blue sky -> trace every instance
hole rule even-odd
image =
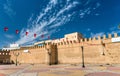
[[[50,36],[51,39],[59,38],[63,37],[64,34],[75,32],[79,32],[83,34],[85,38],[86,37],[95,37],[99,35],[101,36],[105,34],[111,33],[112,34],[115,32],[119,33],[118,25],[120,24],[120,4],[119,6],[120,0],[0,0],[0,44],[0,48],[11,43],[18,43],[22,45],[31,44],[37,41],[39,41]],[[6,32],[4,31],[4,27],[8,27],[8,31]],[[20,32],[17,34],[16,35],[15,31],[17,28]],[[28,32],[29,32],[28,36],[25,35],[26,30]],[[33,35],[35,32],[37,35],[35,39]],[[41,38],[41,34],[42,36],[44,33],[44,38]]]

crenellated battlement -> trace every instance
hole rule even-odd
[[[118,37],[118,34],[116,33],[115,32],[113,37],[112,38],[112,34],[105,35],[91,38],[82,38],[81,40],[81,38],[77,40],[63,40],[56,43],[50,43],[50,42],[45,44],[45,45],[38,46],[38,45],[33,46],[29,47],[22,47],[19,49],[15,49],[14,51],[18,50],[31,49],[42,49],[46,47],[47,46],[54,45],[61,46],[68,45],[72,45],[81,44],[79,45],[87,43],[91,43],[91,45],[96,43],[96,42],[99,44],[101,44],[101,40],[102,41],[113,38]],[[99,42],[100,43],[98,43],[98,42]]]
[[[77,40],[73,40],[61,41],[57,43],[53,43],[56,44],[58,46],[70,45],[83,44],[87,43],[91,43],[91,45],[94,44],[92,45],[96,44],[94,43],[101,44],[101,41],[105,42],[103,41],[105,40],[109,40],[110,43],[110,39],[113,38],[118,37],[118,34],[116,33],[114,33],[112,38],[112,34],[105,35],[91,38],[82,38],[81,40],[81,38]]]
[[[76,45],[76,44],[84,44],[84,43],[87,43],[87,42],[90,43],[91,42],[91,45],[92,43],[94,44],[95,43],[99,41],[100,42],[100,41],[103,41],[104,42],[104,40],[108,40],[109,39],[110,40],[111,38],[115,38],[118,37],[118,34],[117,33],[114,33],[113,35],[112,34],[104,35],[103,36],[93,37],[93,38],[79,38],[76,40],[73,39],[73,40],[68,39],[67,38],[63,40],[63,38],[62,39],[59,39],[60,41],[57,42],[57,43],[54,43],[55,42],[51,43],[51,42],[49,42],[42,45],[41,46],[35,45],[34,46],[30,46],[30,47],[20,47],[20,49],[13,49],[13,50],[11,50],[11,51],[20,51],[20,50],[24,50],[24,49],[42,49],[45,48],[46,46],[50,46],[50,45],[64,46],[64,45]],[[3,51],[6,51],[6,50],[3,50]],[[112,37],[112,36],[114,36]],[[9,51],[10,51],[10,50]]]

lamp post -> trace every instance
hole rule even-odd
[[[104,41],[101,42],[103,49],[102,55],[105,55],[104,51],[105,45],[106,44],[102,42]]]
[[[18,59],[17,59],[19,55],[19,52],[14,53],[13,51],[14,56],[16,57],[15,64],[17,67],[18,63]]]
[[[84,48],[85,47],[81,46],[82,54],[82,67],[85,68],[84,59]]]

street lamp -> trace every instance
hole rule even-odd
[[[82,67],[85,68],[84,59],[84,50],[83,46],[81,46],[82,54]]]
[[[104,41],[101,42],[103,49],[102,55],[105,55],[104,51],[105,45],[106,44],[102,42]]]
[[[18,64],[18,60],[17,59],[19,55],[19,52],[14,53],[13,51],[13,53],[16,58],[15,63],[16,67]]]

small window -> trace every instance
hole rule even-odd
[[[8,53],[5,54],[8,55]]]

